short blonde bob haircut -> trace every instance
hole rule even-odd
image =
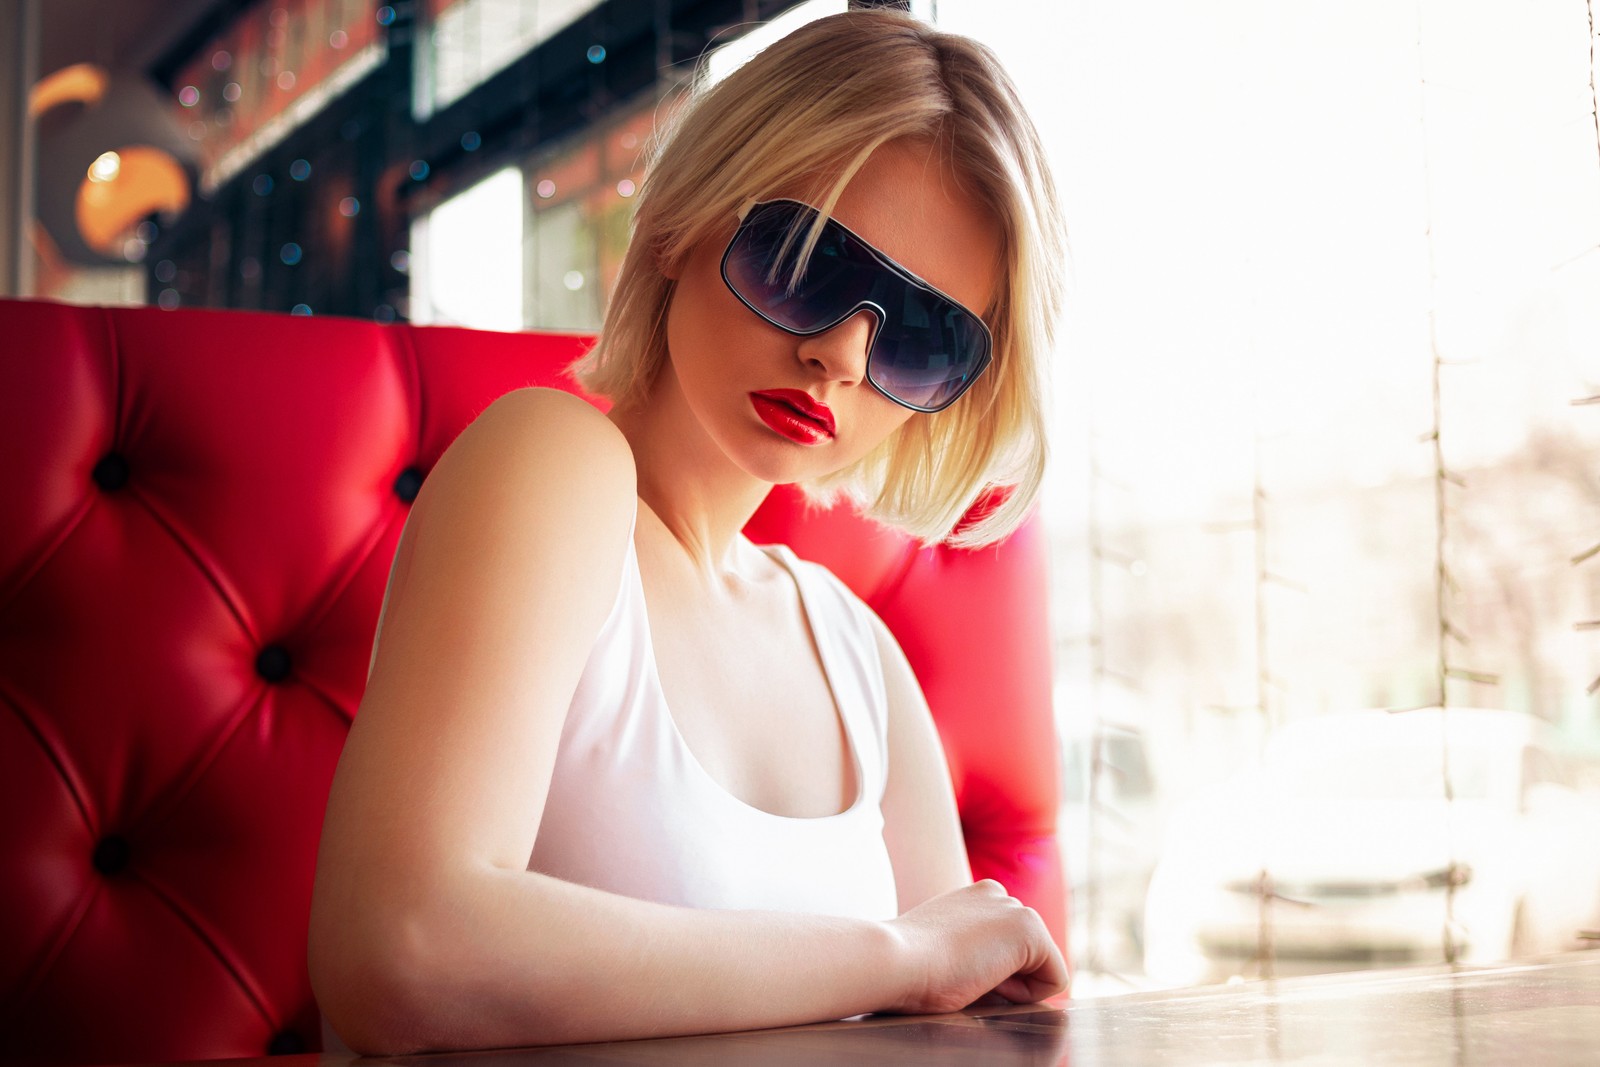
[[[993,336],[992,363],[960,400],[938,414],[917,413],[861,461],[800,487],[810,501],[825,505],[847,495],[868,516],[922,541],[976,547],[1001,540],[1024,520],[1038,495],[1046,462],[1047,362],[1062,301],[1063,236],[1056,194],[1037,133],[992,51],[973,40],[939,31],[897,10],[861,9],[819,19],[777,41],[715,86],[696,85],[656,144],[641,186],[633,230],[596,347],[571,369],[581,387],[625,407],[642,401],[667,357],[665,320],[674,285],[663,272],[681,263],[700,242],[728,233],[738,209],[779,189],[812,184],[810,202],[827,218],[844,187],[873,151],[894,140],[926,144],[939,153],[958,182],[989,211],[1001,232],[1001,279],[993,305],[981,313]],[[801,251],[807,256],[821,225],[820,218]],[[980,496],[987,502],[962,521]]]

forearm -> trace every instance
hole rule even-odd
[[[799,1024],[888,1009],[904,998],[907,975],[895,936],[885,924],[864,920],[758,911],[698,910],[645,902],[527,872],[495,869],[478,873],[442,906],[417,920],[416,936],[421,948],[401,981],[407,990],[405,1011],[379,1032],[386,1047],[359,1051],[386,1052],[507,1047],[729,1031]]]

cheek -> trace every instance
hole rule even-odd
[[[901,433],[908,422],[918,414],[886,400],[875,393],[862,397],[865,410],[857,412],[857,423],[861,431],[857,436],[852,449],[852,462],[879,447],[886,441]],[[871,390],[871,385],[864,385],[864,389]]]

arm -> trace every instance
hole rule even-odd
[[[995,915],[1011,911],[1011,920],[1029,931],[1031,955],[988,969],[995,974],[1015,973],[994,987],[962,982],[955,973],[929,979],[921,1010],[955,1010],[970,1004],[1039,1001],[1064,990],[1067,976],[1064,959],[1038,914],[1008,894],[998,882],[986,879],[974,885],[947,762],[937,730],[918,681],[897,640],[880,618],[869,610],[883,667],[888,708],[889,771],[882,806],[885,840],[895,874],[902,931],[911,936],[930,927],[942,935],[944,955],[971,966],[977,958],[1018,947],[998,931],[956,930],[958,909],[967,908]]]
[[[973,882],[946,759],[928,706],[909,663],[891,631],[875,614],[871,616],[884,673],[888,704],[889,772],[883,801],[884,837],[895,873],[899,906],[902,913],[944,892]]]

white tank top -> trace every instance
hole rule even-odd
[[[797,587],[843,720],[859,792],[851,806],[837,815],[799,819],[768,813],[736,798],[712,778],[686,745],[666,705],[656,669],[636,548],[630,533],[618,594],[586,661],[561,734],[549,791],[528,870],[637,898],[687,907],[802,912],[883,920],[898,914],[894,875],[882,833],[881,802],[887,777],[887,702],[883,673],[868,609],[845,584],[820,564],[802,560],[783,544],[763,549],[790,573]],[[351,1054],[324,1019],[321,1026],[325,1054]]]
[[[630,536],[617,598],[595,641],[568,712],[529,869],[636,898],[699,908],[778,910],[880,919],[897,915],[896,883],[883,837],[881,802],[887,775],[887,703],[881,663],[868,609],[835,575],[778,544],[764,549],[795,581],[843,721],[859,791],[850,808],[829,817],[801,818],[774,815],[739,800],[711,777],[688,747],[669,712],[657,673],[636,549]]]

